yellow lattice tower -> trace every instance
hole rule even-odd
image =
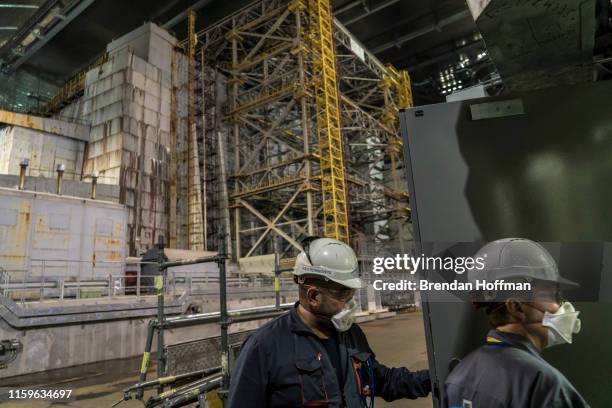
[[[324,232],[325,236],[348,242],[349,237],[348,216],[346,199],[345,174],[342,137],[340,121],[339,96],[332,28],[333,27],[330,0],[309,0],[311,49],[313,60],[313,81],[316,106],[317,127],[320,155],[321,177],[324,220]]]
[[[410,76],[406,70],[399,71],[391,65],[387,65],[387,75],[383,81],[385,86],[389,87],[395,92],[395,98],[394,102],[397,106],[398,109],[404,109],[412,107],[413,105]]]
[[[410,77],[407,71],[403,70],[399,72],[398,79],[398,109],[404,109],[413,107],[413,101],[411,87],[411,82]]]

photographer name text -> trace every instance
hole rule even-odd
[[[488,281],[484,280],[478,280],[474,283],[470,282],[460,282],[456,280],[448,282],[433,282],[423,279],[415,281],[407,280],[403,280],[391,282],[386,282],[382,280],[375,280],[371,283],[374,289],[380,291],[412,291],[416,290],[423,291],[516,291],[531,291],[531,283],[523,282],[507,282],[503,280]]]

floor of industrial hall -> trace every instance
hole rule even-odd
[[[78,377],[66,375],[44,381],[43,377],[33,380],[43,388],[75,389],[76,400],[68,402],[36,402],[6,403],[1,406],[8,408],[41,408],[54,407],[97,408],[110,407],[123,397],[121,390],[137,382],[140,359],[133,359],[133,361],[121,361],[91,365],[84,375],[82,368]],[[389,366],[404,366],[411,370],[423,369],[427,367],[427,358],[424,331],[421,312],[399,314],[395,317],[368,322],[361,325],[379,362]],[[432,408],[431,398],[423,398],[416,400],[400,400],[389,403],[377,397],[374,405],[378,408]],[[140,401],[131,400],[119,403],[118,408],[134,408],[144,406]],[[152,366],[148,378],[153,378],[156,367]],[[145,401],[154,392],[149,390],[145,395]],[[210,403],[211,408],[216,408],[219,403]]]

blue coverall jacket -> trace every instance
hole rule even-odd
[[[488,335],[486,344],[469,354],[451,371],[446,381],[446,406],[457,408],[583,408],[589,406],[578,392],[563,374],[543,359],[531,341],[522,336],[491,330]]]
[[[359,381],[352,362],[371,365],[373,376],[374,394],[389,401],[401,398],[415,399],[429,394],[431,385],[428,370],[411,372],[405,368],[389,368],[377,362],[362,330],[354,323],[348,332],[339,333],[339,348],[344,384],[340,385],[328,354],[316,335],[305,325],[297,314],[296,306],[287,313],[262,326],[245,341],[232,373],[228,404],[228,408],[292,408],[303,407],[364,408],[364,403],[360,394]]]

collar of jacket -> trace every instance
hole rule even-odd
[[[497,339],[509,344],[511,346],[522,349],[534,355],[539,356],[541,355],[537,349],[529,339],[523,336],[515,334],[503,332],[496,330],[490,330],[487,336]]]
[[[299,300],[294,305],[294,307],[289,311],[290,321],[290,328],[293,333],[307,335],[311,335],[317,337],[315,333],[304,323],[298,314],[297,309],[299,305]]]

